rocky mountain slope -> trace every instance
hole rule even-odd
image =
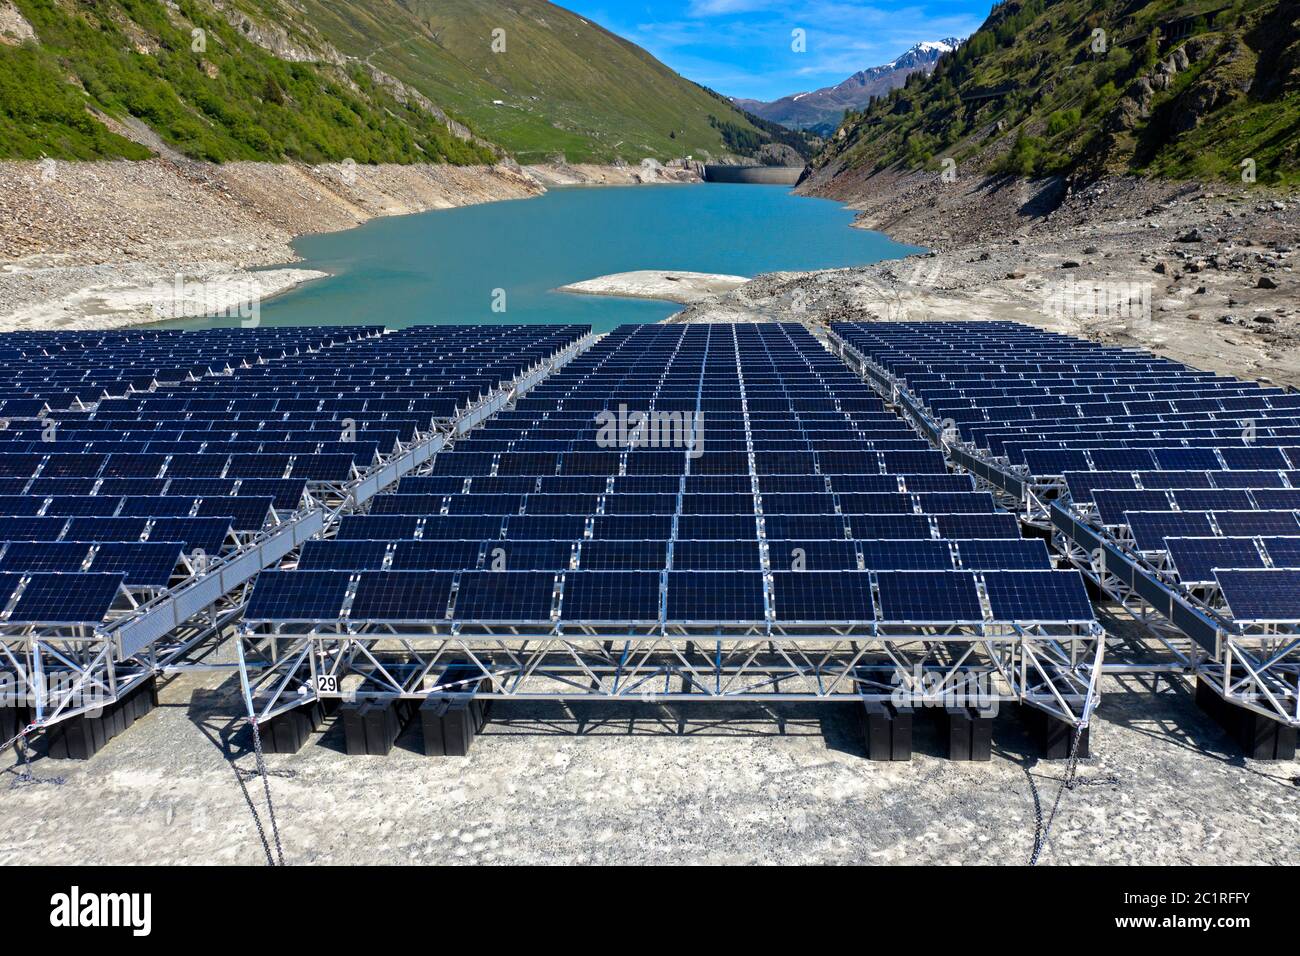
[[[733,99],[736,105],[762,118],[796,129],[809,129],[825,134],[833,133],[847,111],[864,109],[875,98],[903,85],[907,78],[914,73],[931,71],[941,55],[955,50],[961,43],[960,39],[951,37],[938,41],[929,41],[916,44],[899,57],[889,63],[862,70],[836,85],[791,95],[769,102],[747,99]]]
[[[1067,176],[1071,184],[1118,173],[1152,174],[1171,179],[1219,179],[1282,185],[1300,182],[1300,2],[1285,0],[1181,3],[1174,0],[1008,0],[994,8],[984,25],[956,52],[942,57],[931,74],[911,76],[904,86],[862,112],[850,114],[817,161],[813,184],[835,195],[853,191],[852,183],[885,169],[946,171],[949,177],[974,173]]]

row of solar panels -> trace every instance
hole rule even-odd
[[[82,624],[99,622],[126,589],[166,587],[198,551],[211,558],[231,553],[277,523],[277,511],[300,508],[308,482],[350,481],[445,414],[480,398],[588,334],[587,327],[421,327],[386,336],[377,329],[227,330],[219,334],[161,333],[140,336],[78,335],[0,337],[0,352],[11,356],[0,370],[0,392],[24,397],[41,421],[9,420],[0,433],[0,541],[8,542],[0,560],[13,607],[0,623]],[[54,583],[69,589],[61,610],[55,597],[37,599]],[[345,423],[338,412],[368,410]],[[96,601],[78,598],[82,586]]]
[[[758,521],[754,515],[515,515],[509,516],[461,515],[388,515],[372,514],[345,516],[336,532],[340,538],[358,540],[447,539],[476,539],[495,538],[570,540],[584,539],[665,541],[674,536],[701,540],[741,540],[758,538]],[[764,536],[773,538],[864,539],[985,538],[1019,538],[1019,527],[1013,515],[988,513],[949,514],[769,515],[763,518]]]
[[[972,492],[971,478],[948,475],[944,461],[800,325],[624,326],[433,462],[428,475],[404,479],[395,493],[377,496],[369,514],[345,517],[335,539],[308,544],[294,570],[262,575],[247,615],[251,621],[387,623],[832,622],[1090,622],[1093,616],[1078,575],[1053,571],[1043,542],[1021,540],[1015,518],[995,512],[991,496]],[[616,408],[701,414],[704,438],[700,454],[635,447],[579,451],[573,443],[590,441],[601,413]],[[895,439],[916,450],[878,451],[870,443]],[[568,451],[517,450],[550,441],[571,443]],[[748,386],[760,376],[767,387],[752,401]]]
[[[1210,588],[1209,601],[1241,624],[1300,622],[1300,595],[1292,556],[1300,542],[1300,394],[1200,372],[1168,360],[1003,323],[961,324],[905,323],[896,325],[854,324],[836,328],[845,340],[902,381],[935,419],[956,418],[961,436],[989,456],[1001,456],[1040,482],[1064,477],[1070,506],[1080,518],[1103,525],[1172,581],[1187,588]],[[1160,388],[1137,385],[1158,367]],[[1115,363],[1115,371],[1102,371],[1100,363]]]
[[[585,539],[570,541],[497,539],[475,540],[444,539],[414,540],[325,539],[306,543],[296,565],[303,570],[365,571],[374,570],[597,570],[601,571],[692,570],[763,570],[764,560],[759,540],[678,539],[671,541]],[[797,570],[1052,570],[1050,557],[1044,541],[1020,539],[845,539],[765,539],[769,568]]]
[[[599,572],[466,571],[462,572],[394,571],[350,572],[302,571],[264,571],[244,616],[251,622],[428,623],[442,621],[506,624],[662,623],[669,622],[712,624],[762,623],[768,619],[767,594],[763,573],[738,571]],[[1080,574],[1072,571],[1003,571],[978,573],[961,571],[840,571],[771,573],[771,619],[781,623],[1089,623],[1094,617]]]

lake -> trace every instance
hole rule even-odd
[[[797,196],[783,186],[711,184],[614,187],[556,188],[537,198],[490,203],[374,220],[348,231],[302,237],[294,243],[306,267],[331,273],[331,277],[306,284],[262,304],[261,323],[279,325],[469,323],[522,322],[583,323],[603,332],[623,323],[658,321],[681,309],[677,304],[643,300],[582,296],[552,291],[561,285],[616,272],[656,269],[752,275],[779,270],[807,270],[862,265],[919,251],[874,232],[849,228],[855,213],[834,201]],[[216,324],[211,318],[167,323],[190,328]]]

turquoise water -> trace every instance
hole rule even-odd
[[[302,237],[295,244],[305,266],[332,274],[262,304],[262,324],[383,324],[393,327],[424,323],[569,322],[590,324],[600,332],[626,322],[659,321],[682,307],[671,303],[557,293],[559,285],[612,273],[650,268],[750,275],[779,270],[803,270],[861,265],[918,251],[877,233],[849,228],[855,214],[836,202],[793,195],[787,187],[710,184],[553,189],[539,198],[492,203],[375,220],[349,231]],[[239,322],[202,319],[167,324],[191,328]]]

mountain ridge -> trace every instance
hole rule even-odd
[[[732,102],[740,108],[760,117],[791,128],[812,130],[824,135],[834,132],[845,112],[866,107],[872,98],[886,94],[892,89],[902,85],[912,73],[932,70],[940,56],[956,49],[962,42],[960,38],[950,37],[935,41],[921,41],[890,62],[859,71],[835,85],[789,95],[773,101],[733,98]]]

